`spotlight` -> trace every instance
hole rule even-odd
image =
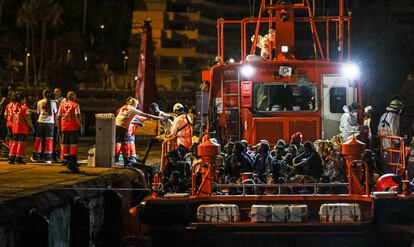
[[[347,78],[353,80],[359,77],[360,75],[360,70],[358,65],[357,64],[349,63],[348,64],[344,64],[341,70],[343,75]]]
[[[240,73],[245,77],[251,77],[255,72],[255,68],[252,66],[248,64],[243,66],[240,69]]]

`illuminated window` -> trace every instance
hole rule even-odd
[[[298,84],[288,83],[255,83],[254,88],[254,106],[256,111],[261,112],[280,112],[303,111],[315,111],[317,107],[316,102],[316,86],[312,83],[302,83]]]

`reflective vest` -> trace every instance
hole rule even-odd
[[[136,116],[141,113],[140,112],[132,106],[127,104],[117,110],[116,119],[116,126],[119,126],[123,128],[128,129],[135,116]]]
[[[182,145],[189,149],[192,145],[192,123],[188,115],[186,114],[182,114],[174,119],[174,120],[171,133],[177,137],[177,146]]]
[[[81,115],[80,114],[79,104],[75,102],[71,101],[67,101],[59,106],[59,115],[61,118],[61,125],[62,131],[71,131],[78,130],[81,128],[80,127],[77,121],[77,115]]]
[[[29,129],[27,115],[27,107],[26,105],[14,104],[13,108],[12,109],[11,121],[12,125],[12,133],[15,134],[27,134],[29,133]]]
[[[6,106],[5,111],[6,125],[7,127],[11,127],[12,125],[12,119],[13,107],[14,107],[16,103],[12,102],[11,102]]]

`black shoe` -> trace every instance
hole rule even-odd
[[[67,164],[67,165],[66,167],[71,171],[75,173],[79,173],[80,172],[79,167],[77,164],[73,164],[73,163],[71,164]]]
[[[15,164],[14,158],[10,159],[8,161],[9,164]]]
[[[15,164],[26,164],[26,162],[21,158],[16,158],[15,160]]]

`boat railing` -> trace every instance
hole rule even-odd
[[[326,191],[322,191],[321,188],[327,188],[331,189],[336,188],[346,188],[350,185],[347,183],[292,183],[270,184],[263,184],[245,183],[248,182],[252,182],[253,180],[249,179],[244,181],[240,184],[213,184],[213,188],[219,189],[236,189],[241,188],[242,190],[241,196],[256,194],[252,190],[258,191],[262,191],[257,194],[263,195],[261,194],[268,195],[268,194],[275,195],[292,194],[291,191],[295,189],[299,189],[310,188],[307,192],[302,194],[311,195],[316,195],[331,194]],[[292,193],[296,195],[303,193]],[[266,190],[269,190],[272,192],[266,192]],[[271,190],[274,189],[274,191]]]
[[[376,150],[380,157],[383,164],[387,166],[392,168],[393,172],[400,174],[402,174],[406,167],[406,154],[404,138],[397,136],[381,136],[377,136],[379,143],[379,149]]]
[[[163,171],[167,162],[167,154],[176,148],[176,144],[175,139],[168,139],[168,138],[164,136],[160,136],[159,139],[162,140],[161,153],[161,158],[160,171]]]
[[[276,189],[277,192],[273,191],[271,194],[286,194],[285,191],[289,194],[295,188],[311,188],[313,191],[306,191],[306,194],[328,194],[329,190],[321,190],[321,188],[327,188],[327,187],[333,191],[338,191],[343,192],[340,190],[334,190],[340,187],[347,187],[347,194],[351,194],[358,190],[357,194],[366,195],[370,195],[368,165],[364,160],[354,160],[348,164],[351,167],[347,171],[353,174],[348,174],[348,181],[352,181],[352,183],[340,183],[336,182],[332,183],[273,183],[269,184],[257,183],[253,179],[249,178],[244,180],[239,184],[230,183],[224,184],[215,183],[218,180],[212,178],[211,174],[212,170],[211,166],[206,166],[206,171],[201,174],[201,182],[198,187],[196,183],[196,170],[200,169],[202,162],[200,161],[193,164],[191,182],[192,182],[191,191],[191,196],[198,196],[202,191],[204,184],[208,184],[209,191],[213,192],[224,188],[228,189],[232,189],[242,188],[242,195],[255,193],[259,190],[259,194],[265,193],[266,189]],[[287,189],[283,190],[283,188],[290,188],[290,190]],[[257,191],[252,193],[252,189]],[[361,169],[353,169],[354,167],[359,168]],[[364,177],[366,181],[362,181]],[[358,187],[356,191],[354,187]],[[362,174],[363,170],[365,174]]]

